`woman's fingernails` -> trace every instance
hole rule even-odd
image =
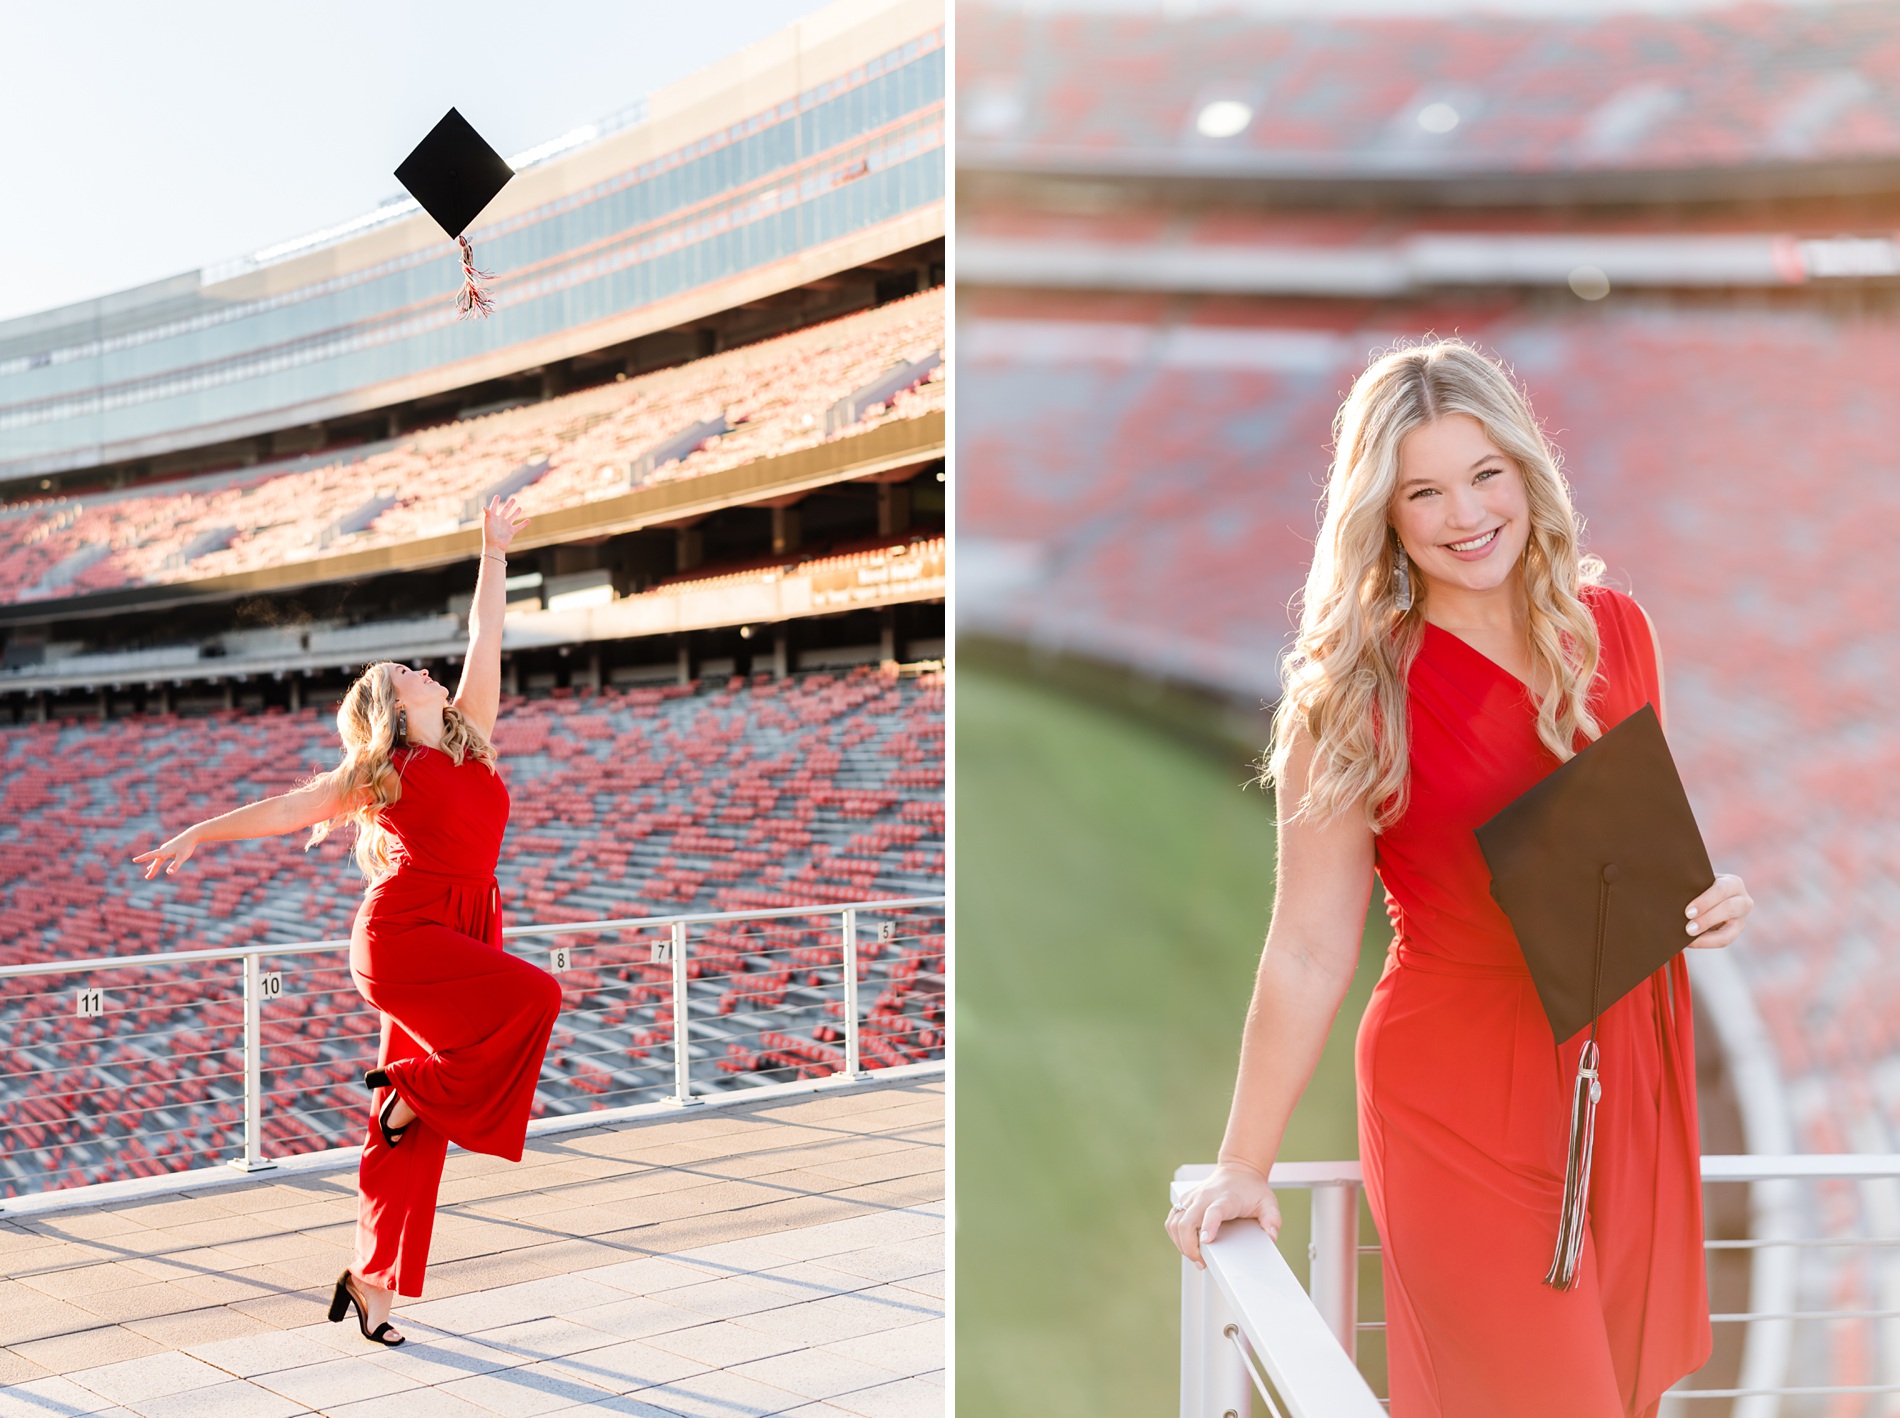
[[[1687,932],[1692,935],[1698,933],[1700,929],[1699,923],[1691,922],[1686,927]]]
[[[1692,918],[1698,915],[1698,908],[1694,906],[1689,906],[1687,909],[1687,915]]]

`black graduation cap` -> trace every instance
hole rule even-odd
[[[488,274],[474,268],[472,250],[463,232],[515,174],[506,162],[481,137],[453,106],[395,171],[395,176],[434,220],[460,245],[465,281],[457,306],[463,315],[486,316],[493,304],[482,285]]]
[[[1714,873],[1654,708],[1646,704],[1575,755],[1477,829],[1477,839],[1492,872],[1491,893],[1512,923],[1556,1040],[1568,1041],[1587,1026],[1591,1035],[1580,1053],[1574,1086],[1565,1191],[1555,1255],[1544,1283],[1565,1291],[1575,1284],[1593,1148],[1594,1109],[1601,1095],[1595,1025],[1601,1013],[1670,961],[1688,944],[1686,906],[1714,882]]]
[[[1591,743],[1477,829],[1478,841],[1492,873],[1491,894],[1510,918],[1557,1041],[1570,1039],[1687,945],[1685,906],[1713,883],[1714,873],[1654,708],[1647,704]]]

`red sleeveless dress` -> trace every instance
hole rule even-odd
[[[360,1167],[356,1271],[365,1279],[412,1297],[421,1295],[446,1144],[519,1161],[542,1061],[560,1005],[561,989],[552,976],[502,949],[498,886],[494,873],[509,812],[509,794],[499,775],[471,756],[458,766],[442,751],[418,746],[394,754],[403,793],[381,813],[382,826],[395,838],[396,869],[370,884],[353,926],[350,962],[358,992],[383,1014],[378,1064],[418,1116],[394,1148],[387,1147],[372,1113]]]
[[[1655,1414],[1662,1391],[1706,1361],[1711,1345],[1703,1252],[1691,1007],[1686,969],[1680,957],[1606,1012],[1599,1027],[1603,1092],[1597,1115],[1587,1232],[1577,1287],[1562,1293],[1542,1284],[1556,1241],[1566,1159],[1572,1077],[1583,1038],[1556,1045],[1509,922],[1489,894],[1489,873],[1472,831],[1558,765],[1535,734],[1535,704],[1523,683],[1456,636],[1430,624],[1409,677],[1410,797],[1405,816],[1377,838],[1376,862],[1395,936],[1357,1037],[1360,1148],[1369,1202],[1382,1239],[1391,1418],[1606,1418]],[[1601,586],[1583,591],[1603,645],[1591,706],[1604,730],[1660,695],[1653,641],[1641,610],[1628,596]]]

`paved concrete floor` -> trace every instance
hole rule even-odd
[[[942,1079],[928,1077],[766,1100],[689,1115],[531,1138],[522,1164],[452,1153],[445,1176],[425,1298],[399,1304],[396,1318],[410,1342],[394,1351],[364,1342],[354,1327],[323,1322],[331,1285],[349,1259],[355,1211],[353,1170],[252,1180],[190,1193],[0,1221],[0,1417],[103,1414],[166,1418],[436,1418],[610,1413],[707,1418],[786,1413],[805,1418],[940,1418],[944,1411]]]

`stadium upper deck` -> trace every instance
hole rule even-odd
[[[495,313],[488,321],[457,322],[451,298],[460,268],[436,226],[409,203],[392,203],[332,240],[291,243],[222,271],[188,273],[166,282],[0,324],[0,481],[162,454],[377,409],[538,367],[784,291],[943,236],[944,32],[939,0],[842,0],[798,25],[650,98],[646,120],[522,171],[469,233],[494,281]]]
[[[968,3],[960,7],[960,163],[965,169],[1063,171],[1100,176],[1162,174],[1349,182],[1484,174],[1776,171],[1804,191],[1838,191],[1853,172],[1884,181],[1900,160],[1900,10],[1877,4],[1798,6],[1751,4],[1667,14],[1619,13],[1554,17],[1496,14],[1269,19],[1240,12],[1168,16],[1038,12]]]
[[[307,580],[323,575],[319,559],[463,532],[490,492],[517,493],[531,516],[590,505],[657,484],[698,477],[855,435],[942,408],[943,298],[935,290],[703,360],[519,408],[424,429],[387,444],[100,495],[38,499],[0,511],[0,604],[310,565]],[[845,413],[838,406],[862,389],[881,397]]]

